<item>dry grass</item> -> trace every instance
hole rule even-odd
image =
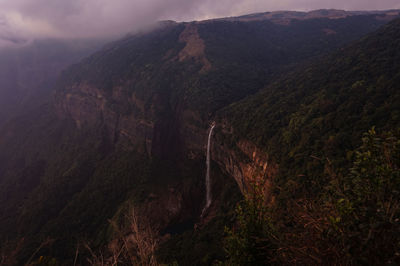
[[[115,237],[108,245],[107,250],[103,253],[96,254],[88,245],[85,245],[86,249],[90,252],[91,257],[88,261],[90,265],[102,266],[120,265],[158,266],[159,265],[156,259],[155,253],[157,245],[157,241],[155,237],[155,234],[147,223],[140,223],[138,218],[133,208],[131,208],[130,214],[125,215],[129,225],[122,228],[114,221],[110,221],[111,224],[115,233]]]
[[[2,248],[0,251],[0,265],[2,266],[15,265],[17,264],[17,259],[16,259],[18,254],[22,248],[24,243],[24,239],[22,238],[17,243],[13,245],[9,243],[2,243]]]
[[[291,210],[292,218],[295,223],[294,228],[283,234],[284,244],[278,251],[280,256],[291,265],[346,265],[342,252],[343,248],[339,242],[329,238],[328,233],[332,228],[332,224],[329,217],[335,217],[336,215],[331,208],[325,207],[311,200],[303,199],[292,203]]]

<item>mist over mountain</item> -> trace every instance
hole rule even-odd
[[[37,107],[50,99],[55,82],[62,70],[71,64],[79,62],[79,60],[100,48],[106,42],[103,40],[41,40],[19,47],[0,48],[0,125],[9,119],[27,110]]]
[[[30,36],[11,31],[0,38],[18,45],[25,43],[16,36],[25,36],[29,44],[0,49],[0,224],[0,247],[1,263],[7,265],[84,265],[88,264],[151,265],[271,265],[286,265],[295,262],[306,265],[384,263],[399,263],[399,154],[400,100],[399,96],[400,14],[398,10],[378,11],[347,11],[328,9],[307,12],[279,11],[236,16],[236,11],[251,8],[242,2],[228,1],[221,3],[221,11],[233,13],[227,18],[213,18],[220,11],[206,12],[215,5],[208,1],[195,3],[176,1],[167,9],[167,4],[143,3],[144,13],[125,21],[130,5],[107,4],[111,10],[89,10],[91,2],[49,2],[42,0],[36,6],[20,1],[4,4],[5,11],[16,10],[34,22]],[[135,19],[146,22],[164,16],[201,17],[202,11],[209,16],[207,20],[184,22],[165,21],[107,44],[97,40],[65,39],[31,40],[55,33],[79,38],[89,31],[99,37],[105,19],[120,14],[121,18],[103,29],[106,35],[116,29],[126,32]],[[100,24],[74,29],[95,14],[99,13]],[[0,21],[3,31],[10,22],[8,17]],[[227,10],[222,4],[235,3]]]
[[[118,38],[128,33],[136,31],[162,20],[189,21],[242,15],[259,12],[264,10],[275,11],[289,10],[306,11],[321,9],[356,10],[381,10],[400,9],[400,4],[394,0],[369,1],[357,0],[348,1],[308,0],[259,1],[223,0],[218,1],[200,0],[195,1],[179,0],[162,1],[158,0],[115,0],[111,2],[106,0],[72,0],[68,1],[54,0],[41,0],[33,2],[28,0],[15,0],[11,1],[5,0],[0,3],[0,47],[5,46],[19,45],[36,39],[51,38]]]

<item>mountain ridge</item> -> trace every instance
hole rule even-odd
[[[332,52],[385,24],[374,16],[367,15],[333,19],[313,19],[305,21],[295,21],[289,25],[278,25],[268,21],[235,22],[227,21],[212,21],[205,23],[172,23],[151,32],[128,37],[113,43],[65,71],[56,86],[54,102],[31,115],[12,122],[0,133],[0,179],[3,198],[0,207],[0,217],[2,236],[16,240],[25,236],[27,243],[21,254],[21,261],[27,260],[45,238],[55,238],[55,248],[48,247],[36,255],[51,256],[71,262],[77,243],[83,239],[91,239],[95,248],[102,249],[114,236],[108,220],[119,221],[130,202],[136,205],[141,218],[150,217],[151,225],[158,230],[164,242],[161,251],[164,262],[172,263],[177,258],[187,264],[194,258],[202,265],[224,257],[221,244],[224,224],[232,222],[234,206],[240,197],[239,188],[245,193],[254,177],[269,177],[268,185],[271,190],[283,166],[291,166],[296,154],[308,142],[301,139],[301,134],[287,132],[287,124],[297,126],[297,122],[287,115],[315,108],[306,105],[316,97],[310,92],[320,89],[305,84],[302,89],[290,89],[292,84],[314,78],[329,84],[333,82],[317,64],[314,68],[324,73],[302,75],[304,70],[288,74],[281,70],[293,64],[304,68],[303,62]],[[204,202],[204,154],[209,124],[216,116],[218,119],[211,148],[214,155],[211,165],[214,202],[203,220],[199,218]],[[281,142],[280,135],[276,138],[275,153],[280,154],[287,150],[290,158],[284,163],[266,148],[270,140],[258,142],[260,134],[267,139],[275,131],[286,130],[282,138],[295,145],[300,136],[301,147],[283,146],[276,148]],[[287,90],[280,90],[275,78],[285,74]],[[327,100],[315,105],[327,113],[334,105]],[[397,20],[370,36],[396,28]],[[294,171],[304,173],[303,161],[296,161]],[[297,94],[304,97],[304,107],[296,100]],[[338,34],[326,34],[327,25]],[[277,100],[283,100],[282,109],[276,108]],[[352,82],[357,90],[366,84]],[[311,132],[306,118],[305,133]],[[226,116],[219,116],[221,110],[228,110]],[[189,246],[194,248],[192,252],[184,254]],[[366,111],[365,120],[374,116]],[[209,238],[215,250],[209,250]],[[375,39],[367,36],[363,41]],[[335,61],[330,62],[318,61],[328,65]],[[398,42],[388,42],[397,47]],[[386,47],[380,41],[378,47]],[[364,42],[355,42],[354,47]],[[169,253],[175,249],[177,254]]]
[[[319,19],[323,18],[334,19],[344,18],[349,16],[368,15],[375,15],[381,19],[390,20],[400,15],[400,9],[386,10],[356,11],[350,11],[335,9],[317,9],[319,10],[305,11],[277,11],[256,13],[239,16],[228,17],[224,18],[220,18],[205,20],[204,22],[217,20],[240,21],[246,21],[269,20],[277,24],[287,25],[291,23],[291,20],[298,20]]]

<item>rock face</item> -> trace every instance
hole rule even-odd
[[[226,122],[220,125],[219,132],[216,137],[215,143],[213,147],[213,158],[228,174],[230,176],[234,178],[243,194],[251,190],[253,185],[257,184],[263,186],[263,190],[265,194],[265,198],[269,201],[274,201],[269,195],[270,188],[275,175],[277,174],[278,169],[278,165],[268,157],[269,156],[255,145],[249,141],[244,139],[240,140],[235,143],[227,144],[226,140],[232,138],[233,130]]]
[[[201,72],[204,73],[211,69],[211,64],[208,60],[205,55],[205,46],[204,41],[200,38],[196,24],[189,23],[186,27],[184,31],[180,35],[179,41],[186,43],[186,46],[180,51],[179,56],[179,61],[184,61],[188,59],[192,58],[202,64]]]
[[[93,127],[100,125],[106,128],[110,139],[117,145],[121,144],[125,148],[138,150],[151,156],[178,155],[190,159],[204,159],[207,142],[207,127],[208,121],[203,121],[199,113],[184,106],[177,106],[173,115],[169,116],[169,120],[157,121],[156,109],[165,104],[160,96],[154,95],[152,104],[150,105],[137,97],[135,93],[127,95],[123,88],[114,88],[110,99],[101,90],[86,84],[81,84],[76,87],[70,88],[67,93],[57,95],[57,110],[61,117],[69,117],[75,121],[77,128],[85,126]],[[277,170],[277,166],[270,162],[268,155],[259,150],[255,145],[243,139],[230,148],[224,141],[223,136],[219,135],[217,139],[212,141],[212,160],[216,161],[221,168],[236,180],[243,193],[248,189],[252,180],[266,179],[267,187]],[[121,114],[111,108],[111,102],[117,105],[129,105],[137,112],[128,114]],[[233,134],[225,125],[217,125],[223,134]]]
[[[108,220],[118,216],[118,211],[126,204],[134,204],[141,217],[147,217],[154,229],[164,235],[182,232],[187,229],[212,227],[222,223],[221,219],[227,219],[240,197],[238,186],[243,194],[251,190],[254,183],[263,186],[268,200],[271,185],[280,167],[272,158],[277,154],[265,154],[265,142],[260,142],[260,148],[245,137],[255,140],[267,138],[265,131],[255,129],[257,125],[272,128],[284,126],[286,119],[275,124],[251,122],[253,118],[263,120],[265,115],[278,116],[287,111],[279,107],[266,114],[261,112],[277,99],[286,97],[285,91],[276,88],[277,95],[269,93],[270,83],[285,70],[310,58],[338,48],[383,24],[370,16],[356,16],[351,19],[292,20],[290,24],[284,26],[273,23],[269,20],[226,20],[190,23],[165,23],[160,29],[128,37],[112,44],[65,71],[57,85],[54,104],[51,104],[0,132],[0,240],[12,239],[17,240],[18,236],[31,236],[32,241],[43,239],[50,235],[64,243],[71,237],[68,247],[74,247],[76,239],[80,239],[83,232],[90,239],[98,239],[98,235],[106,235]],[[202,218],[201,214],[206,198],[205,181],[207,139],[211,121],[217,121],[211,141],[211,170],[212,204]],[[75,249],[69,251],[56,247],[61,257],[69,253],[74,257]],[[235,108],[229,117],[229,107]],[[288,102],[298,97],[296,93]],[[32,178],[25,178],[33,173]]]
[[[173,112],[164,120],[159,120],[157,116],[158,108],[162,110],[168,103],[160,96],[156,94],[152,97],[151,104],[141,99],[134,93],[128,96],[123,87],[114,88],[111,97],[107,95],[101,90],[87,84],[82,84],[71,88],[65,93],[58,94],[56,103],[59,117],[67,117],[75,121],[77,128],[101,126],[106,129],[109,138],[115,145],[126,149],[139,151],[151,157],[164,158],[179,158],[191,160],[204,160],[207,142],[208,121],[204,121],[199,113],[182,104],[175,107]],[[256,146],[245,140],[240,141],[232,147],[225,143],[225,139],[232,133],[227,126],[217,124],[216,129],[221,133],[212,138],[212,146],[211,157],[226,175],[234,178],[243,194],[251,188],[252,182],[261,182],[268,189],[277,170],[277,165],[270,161],[268,155],[259,150]],[[158,189],[148,196],[144,203],[140,205],[140,217],[146,217],[152,221],[153,228],[160,232],[165,230],[171,226],[193,220],[200,217],[201,208],[204,204],[205,194],[203,178],[194,183],[181,182],[170,184],[162,189]],[[118,105],[128,105],[136,111],[124,115],[112,109],[112,103]],[[212,185],[222,181],[214,178],[212,169]],[[215,213],[215,207],[211,206],[210,213]],[[218,191],[214,191],[213,195],[218,195]],[[203,218],[210,220],[207,216]],[[213,200],[218,200],[218,196]]]
[[[56,100],[57,112],[60,118],[69,118],[73,120],[78,128],[101,126],[106,128],[110,139],[115,144],[119,142],[129,143],[124,147],[134,148],[146,153],[150,154],[152,149],[152,142],[154,131],[154,122],[149,119],[145,119],[146,115],[151,115],[152,109],[149,110],[150,114],[146,113],[144,106],[144,102],[137,98],[135,94],[128,96],[122,88],[114,88],[110,99],[102,90],[87,84],[80,84],[75,87],[70,88],[66,93],[60,93],[56,95]],[[133,107],[137,110],[137,114],[130,114],[122,115],[112,108],[112,103],[122,105],[129,105]]]
[[[134,80],[126,79],[106,90],[100,86],[85,80],[77,82],[73,81],[56,92],[55,103],[57,114],[60,119],[69,119],[74,122],[78,130],[85,128],[99,128],[105,132],[109,142],[113,143],[114,147],[138,152],[149,158],[171,162],[179,173],[183,160],[204,160],[207,141],[207,122],[202,119],[198,111],[192,110],[186,102],[184,93],[175,97],[172,90],[162,82],[161,78],[155,81],[158,70],[148,69],[144,67],[143,71],[147,77],[140,77]],[[146,195],[143,202],[137,206],[141,217],[147,217],[154,229],[160,232],[168,231],[170,227],[184,223],[191,223],[200,217],[201,208],[204,204],[204,191],[203,178],[197,178],[193,180],[172,181],[162,186],[155,186],[150,194]],[[204,53],[204,42],[199,36],[195,24],[189,24],[178,32],[176,42],[181,44],[180,49],[174,50],[170,47],[163,57],[162,68],[166,68],[170,65],[189,64],[200,65],[193,71],[204,73],[209,70],[211,66]],[[141,82],[146,84],[145,92],[130,89]],[[161,90],[156,88],[162,86]]]
[[[209,124],[214,118],[217,111],[254,93],[265,86],[274,72],[282,65],[296,63],[325,52],[326,45],[320,45],[321,40],[330,44],[329,49],[335,49],[343,43],[354,39],[353,32],[367,32],[384,23],[370,17],[356,18],[358,22],[342,28],[339,22],[352,14],[335,11],[321,12],[316,13],[264,14],[216,21],[168,24],[151,32],[133,36],[113,44],[67,71],[55,95],[55,104],[58,116],[62,119],[71,119],[79,130],[87,127],[104,130],[107,140],[116,148],[136,151],[150,158],[170,162],[173,168],[179,169],[188,161],[204,161]],[[254,182],[264,185],[267,194],[279,166],[257,146],[245,139],[236,140],[233,144],[229,141],[234,134],[228,122],[217,122],[212,143],[212,159],[226,175],[234,178],[243,194],[249,190]],[[153,197],[146,198],[147,215],[161,221],[158,227],[162,228],[176,222],[182,222],[198,214],[204,202],[204,177],[197,177],[196,181],[175,181],[164,185],[162,191],[153,191]],[[293,28],[274,24],[268,20],[282,17],[297,20]],[[299,20],[303,15],[309,19],[325,17],[336,18],[331,21],[320,20],[314,24]],[[371,28],[361,28],[368,24],[363,21],[372,21]],[[301,49],[316,46],[322,49]],[[299,31],[309,34],[299,37]],[[196,199],[190,200],[193,194]]]

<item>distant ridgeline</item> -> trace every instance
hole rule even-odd
[[[244,265],[270,261],[281,265],[293,260],[302,265],[325,264],[339,265],[360,264],[399,264],[400,197],[400,47],[400,20],[397,19],[373,33],[329,55],[308,63],[296,70],[286,74],[255,94],[231,105],[218,113],[219,121],[227,121],[233,129],[222,137],[232,144],[246,138],[269,156],[269,164],[276,163],[280,169],[272,178],[274,184],[253,190],[241,208],[252,210],[257,209],[256,214],[249,212],[238,212],[241,229],[230,235],[228,242],[230,263]],[[265,198],[264,192],[273,203],[267,209],[252,199]],[[247,232],[245,228],[259,228]]]
[[[113,258],[113,247],[121,247],[121,263],[127,263],[132,252],[119,245],[132,233],[131,221],[150,227],[158,247],[154,255],[160,263],[178,263],[182,265],[209,265],[218,260],[223,262],[227,255],[223,247],[224,227],[233,225],[236,203],[251,189],[252,181],[268,177],[266,189],[271,204],[283,205],[287,197],[317,197],[320,189],[330,181],[320,177],[328,157],[330,166],[341,169],[349,165],[346,160],[361,143],[361,134],[375,125],[377,130],[395,130],[399,125],[400,20],[388,22],[398,15],[398,11],[376,12],[348,12],[333,10],[320,10],[312,12],[277,12],[189,23],[162,23],[154,30],[137,34],[115,42],[64,71],[55,85],[54,99],[47,104],[13,120],[0,129],[0,250],[6,264],[43,263],[84,264],[101,252],[107,258]],[[212,204],[206,203],[205,168],[207,145],[210,149],[210,183]],[[216,122],[213,134],[209,134],[211,120]],[[127,220],[133,209],[137,219]],[[293,191],[285,184],[295,184]],[[204,205],[208,211],[202,217]]]
[[[251,141],[285,166],[281,171],[289,171],[290,175],[306,174],[307,170],[304,163],[311,155],[321,158],[345,158],[347,152],[351,151],[361,143],[362,134],[367,131],[373,126],[380,131],[390,131],[399,127],[400,119],[400,93],[399,89],[400,73],[400,20],[395,20],[377,31],[329,55],[305,64],[299,69],[286,74],[255,94],[241,101],[235,103],[221,111],[221,118],[229,119],[234,129],[233,138],[245,138]]]

